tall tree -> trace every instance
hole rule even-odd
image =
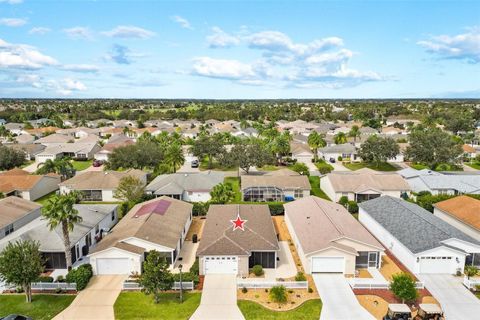
[[[18,167],[22,165],[26,162],[25,155],[24,151],[20,150],[15,150],[15,149],[0,145],[0,170],[9,170],[13,168]],[[4,126],[0,126],[0,128],[2,127]]]
[[[119,184],[114,194],[115,198],[123,200],[128,202],[132,204],[138,203],[142,198],[145,192],[145,185],[139,178],[129,175],[124,177],[120,180]]]
[[[343,132],[339,132],[334,136],[334,140],[335,144],[345,144],[347,141],[347,137],[345,133]]]
[[[52,160],[48,159],[43,163],[39,164],[36,173],[38,174],[42,174],[55,173],[61,176],[63,180],[68,179],[74,176],[75,170],[69,158],[60,158]]]
[[[248,174],[250,169],[252,166],[261,167],[267,164],[274,163],[275,160],[262,142],[258,139],[253,138],[249,140],[243,140],[235,144],[229,153],[225,154],[222,160],[227,167],[233,166],[237,166],[243,170]]]
[[[353,138],[354,140],[354,144],[356,143],[356,139],[360,137],[361,134],[360,129],[357,125],[353,125],[348,134],[348,136]]]
[[[290,144],[291,136],[287,133],[289,132],[284,132],[284,133],[274,138],[270,144],[270,148],[272,152],[275,156],[277,160],[277,164],[279,162],[282,157],[287,156],[290,152]]]
[[[154,301],[157,305],[160,301],[160,295],[162,291],[170,290],[173,286],[174,282],[174,278],[169,269],[169,265],[167,262],[165,257],[161,255],[158,251],[152,249],[148,254],[146,259],[143,264],[143,271],[139,279],[139,283],[142,287],[142,291],[148,295],[152,294],[154,297]]]
[[[235,199],[235,194],[233,190],[231,185],[227,183],[222,183],[215,185],[212,189],[210,193],[211,197],[211,201],[212,203],[223,204],[231,202]]]
[[[60,195],[56,195],[48,200],[44,207],[42,209],[42,215],[47,221],[47,223],[51,231],[60,226],[63,238],[66,263],[67,269],[71,269],[72,263],[70,236],[69,232],[72,232],[76,224],[82,222],[82,217],[78,215],[79,213],[74,207],[75,204],[79,202],[81,195],[77,192],[73,191],[68,194]]]
[[[326,143],[322,136],[318,132],[314,131],[308,136],[309,137],[307,141],[314,154],[314,161],[317,162],[318,160],[318,149],[326,146]]]
[[[172,171],[175,173],[177,169],[177,167],[182,165],[185,161],[185,159],[181,145],[178,143],[173,143],[166,149],[165,158],[165,162],[172,167]]]
[[[377,167],[382,163],[386,162],[387,160],[395,158],[399,153],[399,145],[392,138],[386,137],[381,137],[374,135],[368,138],[361,146],[358,154],[365,162],[374,164]]]
[[[209,169],[213,168],[213,160],[221,155],[225,153],[225,148],[222,142],[222,136],[218,134],[212,135],[200,135],[195,141],[190,150],[192,154],[201,159],[207,157],[208,161],[208,167]]]
[[[30,303],[32,300],[31,283],[36,281],[43,271],[44,269],[42,256],[39,251],[40,243],[28,240],[27,240],[25,241],[9,242],[0,254],[0,281],[22,287],[26,296],[26,302]]]

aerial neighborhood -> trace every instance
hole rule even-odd
[[[20,104],[4,101],[1,108],[0,143],[0,298],[23,294],[32,303],[44,296],[57,301],[52,319],[77,319],[86,307],[98,319],[141,319],[143,311],[157,316],[176,314],[179,319],[256,319],[251,310],[258,310],[261,318],[300,314],[302,319],[474,319],[480,312],[480,164],[480,134],[474,124],[480,105],[457,101],[471,121],[459,126],[449,106],[443,106],[446,117],[427,118],[417,111],[435,105],[436,101],[400,101],[384,103],[280,102],[299,112],[286,118],[265,103],[260,105],[266,111],[253,120],[240,115],[252,105],[239,103],[229,117],[215,115],[225,107],[220,103],[204,110],[204,118],[211,112],[212,118],[197,119],[181,110],[194,110],[187,101],[174,110],[155,106],[155,101],[128,102],[115,114],[107,107],[97,107],[89,118],[79,119],[73,114],[51,117],[50,109],[72,102],[53,101],[54,106],[40,103],[36,115],[46,117],[23,120],[28,115]],[[131,299],[142,300],[143,308],[131,306]],[[29,274],[19,271],[20,265],[28,266]],[[105,303],[102,294],[112,298]]]

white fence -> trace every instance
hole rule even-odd
[[[130,290],[134,291],[136,290],[140,290],[143,288],[136,282],[128,281],[124,281],[123,284],[123,290]],[[185,290],[194,290],[194,285],[193,281],[187,282],[183,282],[182,280],[182,289]],[[174,282],[174,284],[172,288],[172,290],[180,290],[180,282]]]
[[[39,290],[41,291],[52,290],[60,289],[65,290],[76,290],[76,283],[56,282],[51,283],[45,282],[40,282],[36,283],[32,283],[31,286],[32,290]]]
[[[349,283],[352,289],[370,289],[368,290],[375,289],[389,289],[389,283],[371,283],[362,281],[362,282],[349,281]],[[415,286],[417,290],[418,289],[424,289],[424,283],[422,282],[416,282]]]
[[[473,289],[475,290],[477,286],[480,286],[480,279],[469,279],[466,277],[464,277],[463,282],[463,283],[469,290]]]
[[[289,289],[307,289],[308,287],[308,282],[306,281],[247,281],[237,280],[237,288],[245,288],[250,289],[261,288],[270,288],[276,286],[283,286]]]

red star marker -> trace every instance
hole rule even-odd
[[[237,218],[234,220],[229,220],[232,222],[233,226],[233,231],[235,231],[237,229],[242,229],[240,230],[244,231],[244,224],[249,220],[242,220],[239,214],[237,214]]]

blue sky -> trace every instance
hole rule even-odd
[[[365,98],[480,97],[480,1],[194,1],[111,1],[0,0],[0,97],[142,98]]]

